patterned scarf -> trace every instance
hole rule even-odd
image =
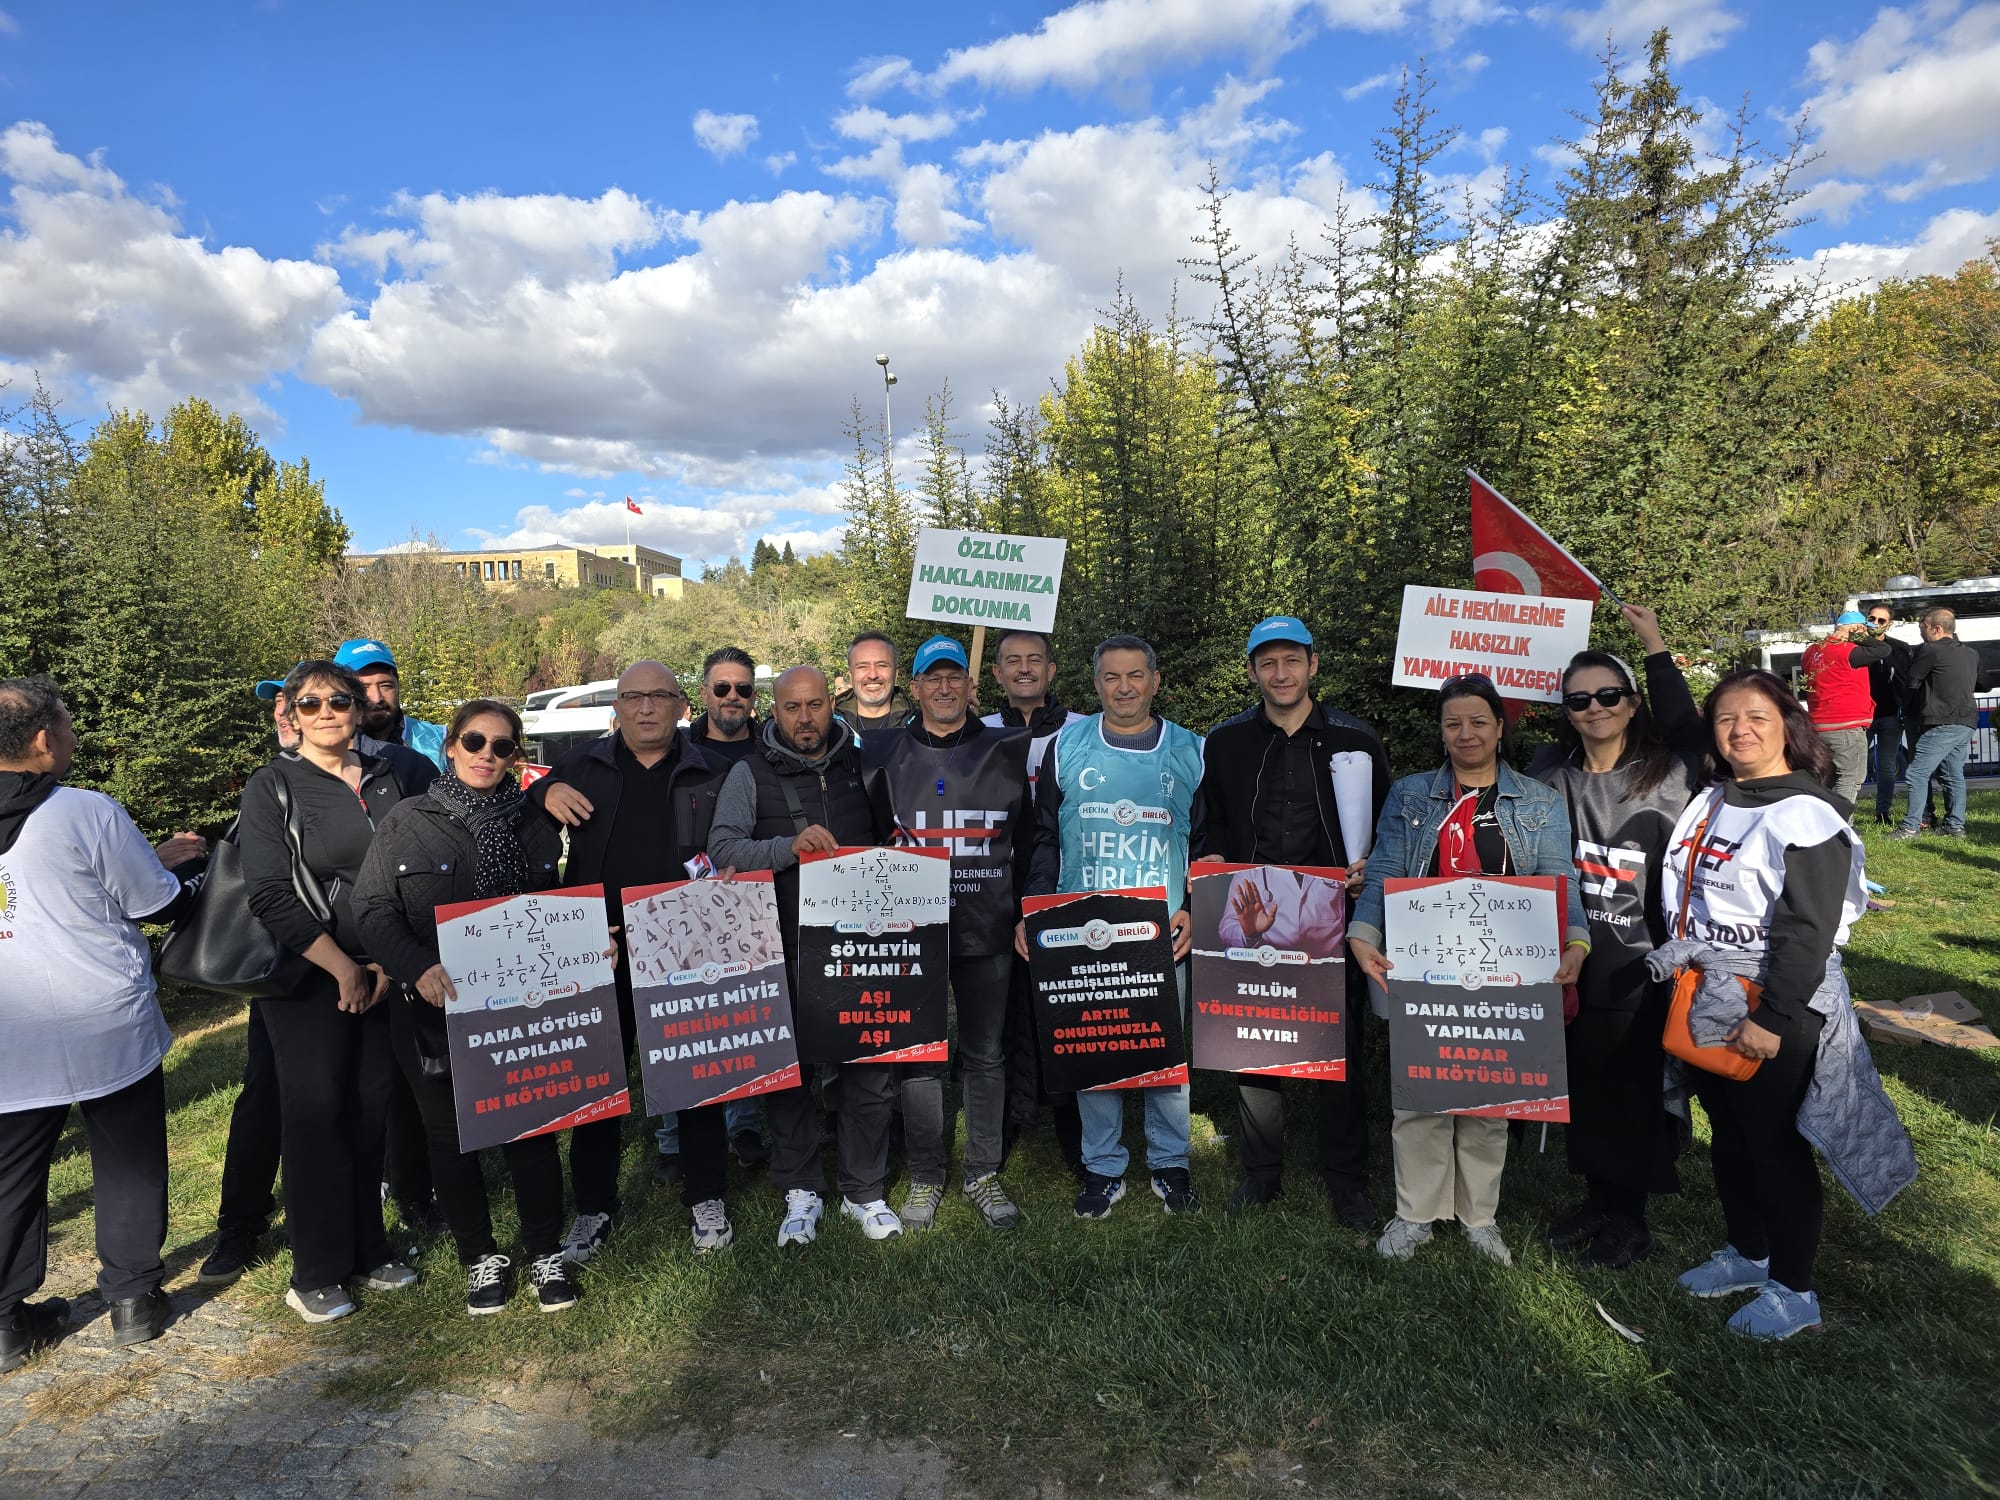
[[[526,884],[526,860],[517,834],[520,815],[527,804],[524,793],[511,777],[487,794],[476,791],[464,783],[449,769],[432,783],[427,795],[468,827],[476,843],[475,899],[519,894]]]

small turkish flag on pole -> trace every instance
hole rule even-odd
[[[1492,592],[1596,600],[1602,595],[1622,604],[1607,586],[1476,473],[1470,470],[1471,529],[1475,588]]]
[[[628,495],[625,499],[625,506],[630,513],[643,515],[644,513],[641,507]]]

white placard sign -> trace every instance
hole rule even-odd
[[[928,528],[919,531],[906,617],[1002,628],[1019,627],[1046,633],[1053,632],[1067,544],[1065,539]]]
[[[949,857],[945,850],[870,847],[840,850],[837,858],[804,861],[800,867],[799,920],[801,927],[830,927],[844,933],[875,934],[911,930],[918,925],[948,922],[951,902]]]
[[[1488,675],[1502,698],[1558,703],[1562,671],[1577,652],[1587,649],[1594,602],[1580,599],[1480,592],[1420,585],[1405,585],[1392,684],[1400,686],[1435,687],[1447,679],[1471,671]]]
[[[1385,887],[1386,952],[1397,980],[1459,986],[1467,989],[1552,983],[1559,962],[1563,916],[1560,881],[1534,882],[1464,876],[1421,880],[1391,880]]]

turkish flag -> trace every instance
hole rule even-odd
[[[628,510],[635,514],[644,515],[642,508],[628,495],[625,499],[625,505]]]
[[[1601,581],[1478,475],[1469,469],[1474,581],[1475,588],[1492,592],[1597,600],[1605,591]]]

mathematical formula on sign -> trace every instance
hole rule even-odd
[[[1490,985],[1513,986],[1550,982],[1560,959],[1561,909],[1556,882],[1519,883],[1470,877],[1452,880],[1389,882],[1385,893],[1387,950],[1396,978],[1475,989]]]
[[[949,861],[945,852],[870,847],[801,863],[798,919],[804,925],[875,934],[911,930],[915,924],[943,923],[950,918]]]
[[[448,1005],[454,1011],[535,1008],[612,984],[614,974],[606,954],[611,945],[602,894],[575,896],[546,892],[485,905],[440,908],[438,930],[441,960],[458,994]]]

